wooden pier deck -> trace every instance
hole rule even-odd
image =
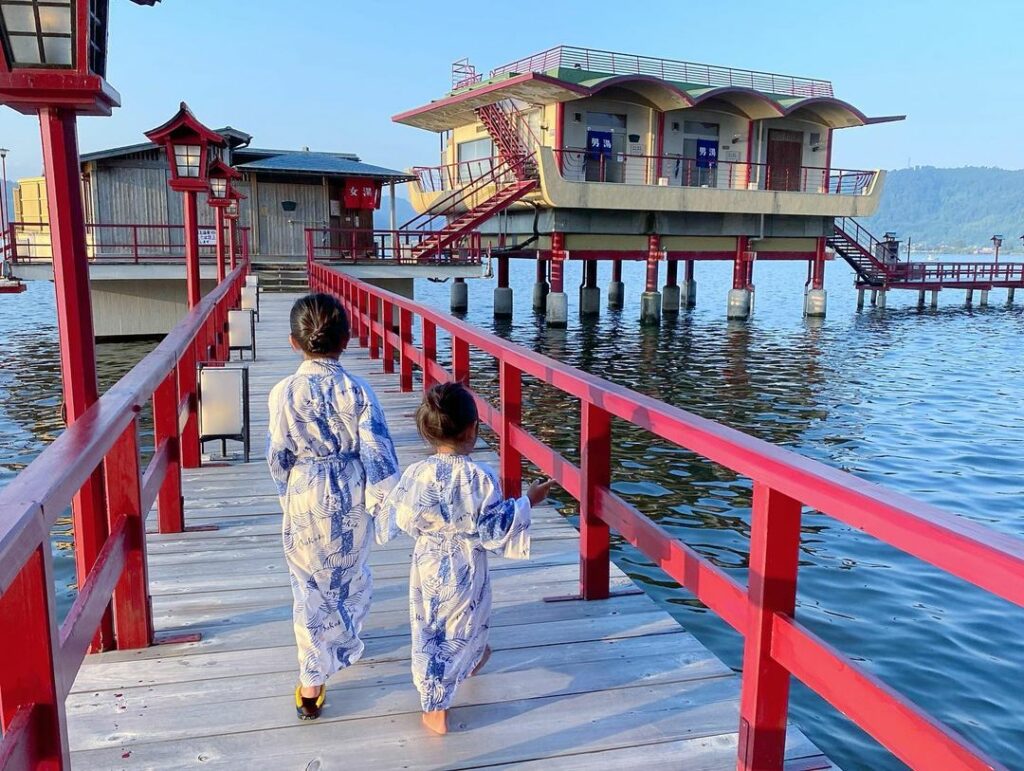
[[[594,602],[544,602],[545,597],[573,594],[578,590],[578,533],[552,507],[535,512],[534,558],[528,562],[492,561],[494,596],[491,643],[495,653],[484,671],[461,687],[451,721],[453,732],[443,738],[428,733],[420,724],[418,699],[409,672],[407,585],[411,541],[405,537],[373,552],[375,600],[364,631],[367,643],[364,659],[332,680],[323,717],[312,724],[297,722],[292,702],[297,666],[291,623],[291,595],[280,542],[281,515],[273,485],[260,454],[267,425],[266,400],[270,388],[298,364],[287,343],[287,312],[295,295],[264,294],[258,328],[258,360],[251,367],[253,445],[258,451],[248,465],[210,466],[188,472],[184,484],[188,525],[218,525],[219,530],[149,537],[149,561],[155,623],[160,636],[200,631],[202,640],[87,657],[67,703],[73,768],[387,769],[484,768],[563,769],[735,769],[739,683],[736,675],[643,593]],[[348,369],[368,379],[383,402],[403,466],[427,454],[410,418],[419,395],[400,393],[396,376],[384,375],[363,349],[354,348],[342,358]],[[790,727],[786,768],[802,771],[834,767],[797,729]],[[613,566],[613,587],[632,586],[628,578]]]

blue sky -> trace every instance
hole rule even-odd
[[[437,163],[437,135],[391,123],[389,116],[442,95],[449,84],[451,61],[467,55],[482,71],[560,43],[831,79],[837,95],[872,115],[908,114],[906,123],[849,129],[838,133],[833,165],[854,168],[985,165],[1024,169],[1024,145],[1019,138],[1024,110],[1024,55],[1015,36],[1024,21],[1024,4],[1018,0],[824,0],[733,0],[729,3],[668,0],[629,3],[567,0],[449,3],[402,0],[165,0],[155,8],[139,7],[125,0],[112,0],[109,81],[121,92],[123,105],[111,119],[89,118],[80,121],[80,145],[83,151],[142,141],[142,132],[166,120],[184,98],[202,121],[214,127],[230,124],[254,134],[254,146],[354,151],[370,162],[396,167]],[[8,164],[10,178],[40,173],[37,121],[0,107],[0,144],[11,149]]]

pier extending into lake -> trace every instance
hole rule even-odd
[[[410,676],[407,594],[412,541],[405,537],[373,551],[374,599],[365,630],[365,659],[332,679],[323,718],[311,724],[297,722],[292,702],[298,669],[291,620],[291,593],[280,540],[281,514],[274,485],[261,457],[248,464],[212,464],[184,472],[186,526],[218,529],[148,536],[148,553],[155,631],[159,637],[201,634],[200,640],[88,657],[66,702],[72,763],[75,768],[181,768],[193,765],[262,768],[476,768],[519,764],[527,768],[647,768],[668,765],[710,769],[734,766],[737,742],[739,678],[613,566],[610,581],[615,597],[596,603],[569,598],[578,592],[578,532],[550,506],[535,511],[533,558],[527,561],[492,560],[495,611],[490,635],[494,654],[484,671],[461,687],[452,715],[453,732],[443,738],[429,734],[419,721],[419,698]],[[257,360],[250,367],[255,437],[266,432],[266,399],[272,384],[293,371],[298,359],[288,344],[287,314],[295,295],[263,294]],[[383,404],[403,467],[429,453],[411,419],[420,395],[400,392],[397,375],[385,375],[366,350],[354,346],[342,359],[348,370],[369,380]],[[795,769],[832,767],[798,731],[791,729],[787,754]],[[482,448],[479,458],[498,465],[498,455]]]
[[[1024,605],[1024,543],[569,367],[323,265],[312,264],[310,285],[342,296],[353,318],[353,342],[346,364],[371,380],[386,408],[404,464],[427,452],[411,425],[417,387],[452,378],[484,391],[492,372],[472,369],[482,354],[498,362],[498,399],[480,397],[481,419],[497,436],[495,461],[507,494],[521,490],[525,462],[552,476],[581,506],[579,533],[551,508],[538,512],[534,561],[495,564],[494,658],[486,670],[462,689],[451,719],[456,731],[443,738],[424,733],[408,672],[405,583],[410,543],[404,540],[373,552],[378,594],[367,627],[368,658],[336,678],[321,723],[297,725],[290,703],[296,668],[290,625],[290,599],[279,542],[277,498],[262,465],[197,465],[195,361],[226,358],[226,310],[237,303],[245,265],[230,274],[169,337],[0,493],[0,704],[4,726],[0,769],[74,763],[76,767],[286,766],[555,767],[820,768],[830,763],[787,722],[790,678],[796,676],[914,768],[975,769],[1002,767],[807,629],[794,617],[801,516],[805,507],[840,520],[1017,605]],[[610,483],[625,472],[610,465],[614,418],[753,480],[749,581],[743,585],[615,495]],[[615,531],[745,637],[743,676],[737,678],[609,563],[610,534]],[[60,627],[55,618],[47,529],[76,494],[94,494],[98,476],[107,528],[75,532],[85,570],[78,599]],[[579,400],[579,458],[563,457],[522,426],[523,379],[537,380]],[[263,295],[257,360],[251,367],[256,435],[266,426],[262,404],[271,385],[295,367],[286,342],[287,295]],[[143,469],[138,454],[138,414],[152,400],[156,429],[153,458]],[[450,359],[438,356],[438,334],[450,337]]]

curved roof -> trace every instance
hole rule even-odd
[[[640,96],[649,104],[663,111],[692,107],[694,102],[690,95],[670,82],[652,76],[640,75],[622,75],[591,81],[584,81],[581,85],[586,85],[591,95],[596,95],[610,88],[632,92]]]

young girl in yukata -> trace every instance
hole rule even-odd
[[[483,666],[491,653],[487,644],[491,605],[491,590],[487,564],[487,551],[503,550],[505,558],[529,558],[531,509],[547,497],[552,481],[536,481],[522,498],[504,499],[494,470],[469,458],[478,436],[478,413],[473,397],[462,384],[448,383],[435,386],[428,391],[416,415],[419,432],[437,451],[431,457],[408,467],[380,512],[382,538],[393,537],[400,529],[415,538],[410,580],[410,610],[412,633],[412,670],[414,682],[420,694],[424,725],[440,734],[447,733],[447,713],[459,684]]]
[[[295,705],[300,720],[317,719],[325,700],[326,682],[334,673],[360,659],[364,646],[359,633],[371,601],[371,572],[367,563],[375,512],[398,479],[399,465],[384,415],[372,390],[364,381],[348,373],[337,360],[349,341],[349,321],[338,299],[328,294],[311,294],[297,300],[290,313],[291,346],[304,357],[296,373],[274,386],[269,398],[268,463],[279,492],[283,513],[283,543],[294,600],[293,619],[300,669]]]

